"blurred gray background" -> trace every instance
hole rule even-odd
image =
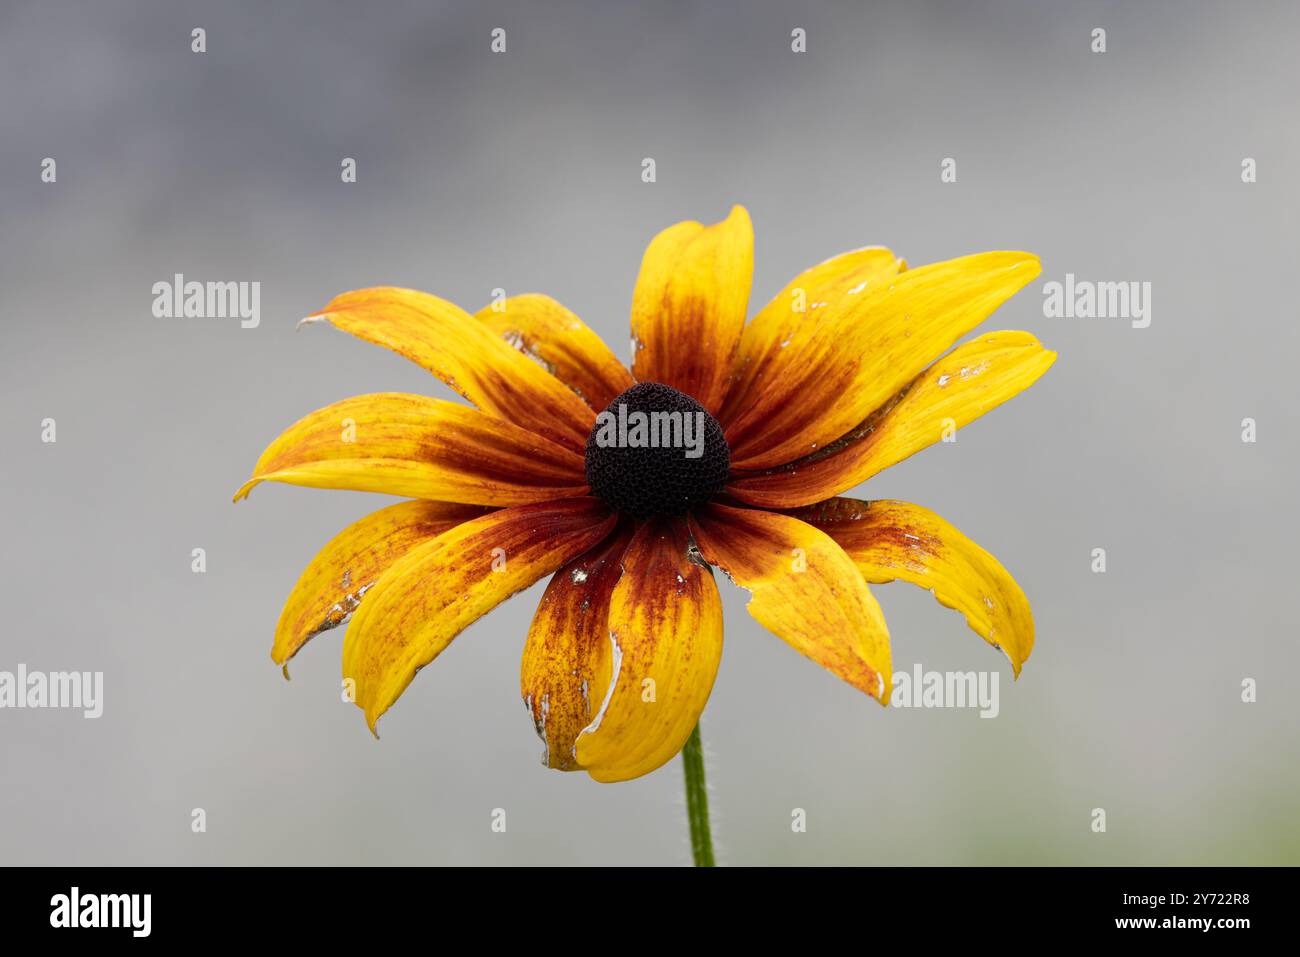
[[[265,485],[237,507],[229,500],[268,440],[306,411],[367,390],[448,391],[413,364],[325,327],[294,334],[294,323],[345,289],[385,283],[423,288],[477,310],[494,289],[548,292],[575,310],[626,359],[629,300],[644,244],[677,219],[716,220],[741,201],[756,223],[753,311],[803,267],[853,246],[886,243],[915,264],[997,247],[1040,253],[1045,273],[983,327],[1030,329],[1061,357],[1029,393],[858,490],[931,506],[999,556],[1029,593],[1038,626],[1037,648],[1014,687],[1008,665],[927,594],[900,583],[875,589],[892,625],[895,669],[1001,670],[1001,713],[881,709],[756,626],[726,582],[727,652],[703,723],[720,857],[726,863],[1299,863],[1295,590],[1297,355],[1297,5],[1290,3],[391,3],[5,2],[0,13],[1,577],[5,591],[0,670],[103,670],[106,713],[0,710],[0,862],[21,864],[512,863],[680,864],[688,860],[679,762],[618,787],[546,770],[518,689],[519,655],[541,584],[470,628],[418,678],[371,739],[358,710],[339,701],[339,632],[306,648],[287,684],[267,656],[280,606],[304,563],[341,527],[385,502],[381,497]],[[1152,324],[1043,318],[1041,284],[1064,277],[1152,282]],[[262,322],[154,319],[151,286],[179,271],[191,279],[261,281]],[[358,159],[359,182],[340,183],[342,157]],[[958,160],[958,183],[939,183],[942,158]],[[1241,183],[1242,158],[1258,160],[1259,183]],[[190,52],[191,28],[206,28],[208,53]],[[507,29],[507,53],[488,51],[493,27]],[[1108,573],[1090,572],[1094,547],[1108,549]],[[1090,52],[1092,28],[1106,28],[1108,53]],[[57,159],[58,183],[41,183],[42,158]],[[207,549],[208,573],[191,573],[192,548]],[[39,441],[43,418],[57,419],[57,444]],[[1245,677],[1258,680],[1258,703],[1240,702]],[[790,52],[793,28],[807,29],[808,52]],[[1240,441],[1246,416],[1258,419],[1258,443]],[[657,159],[658,182],[640,182],[645,156]],[[791,833],[794,807],[807,810],[808,833]],[[191,809],[207,811],[207,833],[191,833]],[[1095,807],[1107,809],[1107,834],[1089,829]],[[507,810],[507,833],[489,829],[493,808]]]

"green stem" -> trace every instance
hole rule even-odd
[[[713,867],[715,862],[710,826],[703,749],[698,722],[682,751],[685,776],[686,800],[692,850],[695,865],[699,867]]]

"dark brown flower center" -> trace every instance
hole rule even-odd
[[[727,479],[731,455],[720,424],[696,399],[665,385],[642,381],[616,398],[600,413],[586,446],[586,479],[593,493],[615,511],[636,518],[680,515],[720,493]]]

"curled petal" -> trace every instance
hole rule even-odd
[[[503,506],[585,495],[584,459],[579,455],[536,434],[457,403],[404,393],[375,393],[347,399],[309,414],[280,435],[261,456],[250,479],[236,492],[236,502],[263,480],[320,488],[346,489],[480,505]]]
[[[989,252],[907,270],[885,282],[868,285],[860,295],[838,297],[807,319],[811,326],[805,337],[791,343],[770,366],[764,388],[747,393],[726,430],[734,469],[763,470],[794,461],[845,435],[896,394],[950,347],[1041,271],[1037,258],[1024,252]]]
[[[382,573],[413,548],[484,512],[480,507],[433,501],[408,501],[386,507],[354,522],[329,541],[305,568],[286,601],[277,626],[271,657],[277,664],[284,665],[313,637],[346,622]]]
[[[752,592],[748,610],[755,619],[802,654],[884,704],[888,699],[891,677],[889,636],[883,614],[857,568],[841,547],[824,532],[788,515],[712,504],[693,513],[689,524],[703,559],[723,570],[734,583]]]
[[[898,501],[862,501],[840,497],[795,513],[799,518],[825,531],[845,550],[869,583],[903,580],[931,591],[939,602],[962,613],[972,630],[1008,656],[1017,677],[1034,644],[1034,626],[1030,606],[1021,588],[998,560],[938,515],[922,507]]]
[[[609,637],[609,610],[614,588],[622,573],[621,559],[632,534],[630,522],[602,543],[565,565],[552,577],[534,615],[523,654],[520,690],[545,746],[543,765],[560,770],[579,770],[574,749],[578,735],[593,719],[607,691],[612,667],[612,647]]]
[[[625,781],[651,772],[675,756],[687,740],[707,702],[720,661],[723,634],[721,601],[710,570],[691,557],[689,534],[682,520],[651,520],[638,529],[622,557],[623,573],[613,591],[608,617],[608,639],[613,657],[611,684],[595,718],[577,739],[576,756],[579,764],[600,782]]]
[[[678,223],[655,236],[645,252],[634,293],[631,321],[634,353],[633,370],[636,380],[659,382],[694,397],[712,413],[718,413],[727,392],[733,359],[743,330],[753,270],[753,234],[749,214],[737,205],[725,221],[707,226],[691,221]]]
[[[454,304],[426,293],[393,287],[377,287],[346,292],[334,298],[316,319],[323,319],[357,337],[392,350],[422,366],[483,411],[581,452],[594,423],[594,412],[565,385],[532,360],[494,334],[490,328]]]
[[[849,434],[804,459],[757,474],[739,473],[727,490],[746,504],[769,508],[792,508],[820,502],[839,494],[943,438],[946,433],[962,427],[1033,385],[1054,362],[1057,354],[1046,349],[1028,332],[1004,331],[986,334],[955,349],[918,376],[900,395],[873,414]]]
[[[615,398],[634,384],[632,376],[601,339],[572,312],[550,297],[538,294],[528,294],[508,298],[477,312],[477,318],[509,344],[535,360],[580,396],[595,411],[603,410]]]
[[[617,521],[604,505],[589,497],[501,509],[459,525],[409,552],[380,577],[354,615],[344,641],[343,673],[373,732],[380,716],[395,702],[420,669],[434,659],[464,628],[516,592],[527,587],[600,541]]]

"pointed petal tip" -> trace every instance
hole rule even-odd
[[[237,503],[247,498],[251,491],[261,480],[256,478],[252,478],[242,484],[232,498],[232,503]]]
[[[355,701],[353,703],[363,710],[365,721],[368,728],[375,740],[379,740],[380,736],[377,729],[378,720],[382,717],[384,711],[374,712],[368,707]]]
[[[733,204],[730,211],[729,210],[728,218],[737,217],[742,217],[747,220],[751,220],[751,217],[747,207],[742,204]]]
[[[306,325],[312,325],[324,322],[328,322],[328,314],[323,312],[304,317],[298,321],[294,328],[296,332]]]

